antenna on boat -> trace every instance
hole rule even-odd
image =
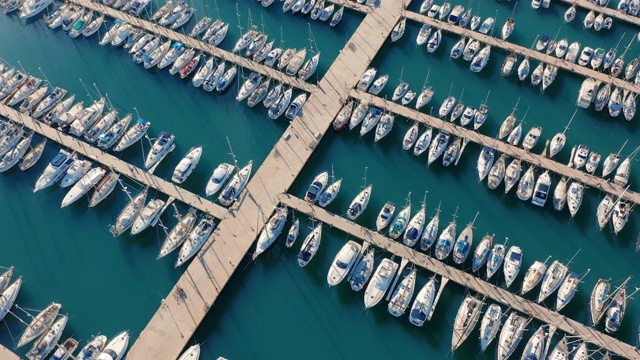
[[[400,79],[399,78],[400,82],[402,82],[404,67],[401,68],[401,72]]]
[[[459,206],[456,206],[456,209],[453,215],[453,221],[456,221],[458,209],[459,209]]]
[[[42,67],[38,67],[38,69],[41,73],[43,76],[43,77],[48,84],[51,85],[51,83],[48,78],[47,78],[45,74],[41,68]]]
[[[458,99],[460,103],[462,102],[462,98],[464,93],[464,87],[461,92],[460,98]]]
[[[231,155],[233,160],[236,167],[237,169],[238,165],[237,160],[235,155],[232,149],[231,144],[229,138],[230,137],[226,137],[227,142],[230,150],[230,155]]]

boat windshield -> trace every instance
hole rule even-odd
[[[513,252],[515,253],[512,253],[510,259],[514,261],[520,262],[522,257],[522,254]]]
[[[57,154],[51,162],[51,165],[55,167],[57,167],[59,166],[66,161],[67,157],[65,154],[64,154],[61,153]]]

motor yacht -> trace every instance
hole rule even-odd
[[[145,168],[149,169],[161,160],[170,152],[175,148],[174,143],[175,139],[175,135],[171,134],[167,132],[161,132],[159,136],[154,143],[152,147],[145,160]]]
[[[351,240],[346,243],[336,255],[330,267],[327,277],[327,283],[329,286],[333,286],[337,285],[345,279],[361,255],[362,246],[356,242]]]
[[[60,150],[60,151],[47,166],[36,182],[34,189],[34,193],[52,185],[64,176],[67,170],[76,159],[75,154],[71,154],[64,150]]]
[[[105,346],[103,350],[98,356],[96,360],[120,360],[123,358],[126,351],[128,347],[129,337],[129,331],[124,331],[114,336]]]
[[[391,284],[397,272],[399,265],[392,260],[384,258],[376,269],[371,280],[367,286],[364,297],[365,308],[371,308],[381,301]]]
[[[97,185],[99,181],[103,178],[106,173],[105,168],[97,167],[90,170],[84,174],[67,193],[62,201],[61,208],[63,208],[73,203],[85,194],[92,188]]]

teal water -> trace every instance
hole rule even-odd
[[[328,209],[342,215],[365,180],[375,186],[368,210],[357,221],[372,228],[377,212],[388,199],[400,206],[410,190],[415,210],[426,190],[429,218],[441,201],[443,224],[458,207],[459,229],[481,212],[475,224],[476,239],[488,232],[524,249],[524,267],[550,256],[567,262],[580,248],[571,269],[580,273],[592,269],[564,315],[588,323],[588,297],[598,277],[612,278],[616,283],[640,273],[633,249],[638,226],[633,215],[622,233],[615,237],[609,229],[599,233],[593,216],[602,195],[590,188],[575,220],[565,211],[557,214],[550,206],[540,209],[478,183],[475,169],[479,148],[470,143],[457,167],[445,168],[437,162],[426,168],[426,157],[417,158],[401,150],[401,140],[409,124],[397,117],[395,128],[382,142],[374,144],[372,133],[361,139],[356,132],[328,133],[290,191],[300,197],[317,172],[334,168],[336,177],[344,178],[341,194]],[[32,185],[58,148],[49,144],[42,161],[25,174],[15,170],[1,176],[3,233],[0,266],[14,265],[25,281],[17,302],[22,308],[39,309],[56,300],[72,318],[65,334],[85,341],[98,332],[109,336],[128,328],[136,338],[182,271],[173,269],[174,257],[154,261],[164,234],[156,228],[134,238],[124,235],[114,240],[106,230],[128,199],[121,191],[95,209],[87,210],[82,202],[58,211],[64,192],[53,188],[32,195]],[[327,289],[325,278],[332,258],[346,240],[348,235],[326,227],[322,246],[311,264],[302,270],[295,262],[298,248],[286,249],[276,245],[254,263],[246,259],[197,333],[193,342],[204,342],[203,358],[210,359],[222,355],[232,359],[308,358],[313,359],[367,357],[378,358],[404,358],[412,355],[438,360],[449,356],[452,322],[465,290],[455,284],[447,287],[432,320],[422,330],[387,314],[383,304],[363,312],[362,293],[355,294],[345,285]],[[37,75],[40,67],[50,81],[90,102],[80,78],[95,98],[93,83],[124,113],[135,111],[152,122],[151,136],[165,130],[177,134],[177,148],[156,171],[167,179],[176,163],[191,146],[205,145],[205,156],[185,187],[201,194],[206,180],[217,163],[231,160],[227,137],[240,164],[252,159],[259,166],[286,127],[285,121],[269,121],[263,108],[250,109],[233,99],[233,90],[222,96],[207,94],[161,70],[148,72],[133,63],[125,51],[97,45],[97,38],[72,40],[62,31],[51,31],[40,20],[22,24],[16,16],[0,16],[1,57]],[[543,139],[534,151],[541,152],[543,140],[562,130],[573,113],[581,77],[561,72],[545,94],[514,77],[506,79],[498,75],[505,53],[494,48],[489,66],[480,75],[470,72],[466,63],[449,61],[448,52],[458,38],[445,34],[441,48],[432,55],[414,45],[419,26],[411,23],[400,42],[388,46],[373,60],[380,73],[389,73],[391,80],[382,95],[389,95],[401,76],[419,91],[430,67],[429,83],[437,90],[431,105],[438,108],[453,82],[453,95],[463,94],[463,103],[480,105],[490,89],[490,117],[480,132],[493,136],[520,96],[519,118],[531,107],[524,124],[525,130],[534,125],[543,126]],[[254,1],[240,2],[241,24],[246,29],[248,8],[256,25],[262,24],[278,40],[281,26],[286,46],[307,46],[310,26],[322,55],[320,77],[363,18],[349,11],[338,28],[282,13],[277,3],[265,10]],[[529,47],[536,35],[544,33],[552,37],[561,25],[560,36],[595,46],[612,47],[625,32],[625,44],[637,30],[615,21],[611,31],[598,33],[582,30],[583,11],[574,23],[566,25],[561,18],[566,6],[554,3],[551,9],[536,12],[524,1],[516,10],[517,27],[510,40]],[[584,142],[605,156],[630,139],[623,155],[636,147],[637,124],[580,109],[569,130],[567,147],[557,158],[566,163],[571,146]],[[632,300],[618,338],[634,343],[640,307]],[[498,15],[498,29],[511,11],[512,2],[486,2],[479,5],[482,17]],[[478,356],[477,330],[453,356],[458,359],[493,358],[493,349]],[[0,342],[10,348],[24,326],[9,316],[0,335]],[[220,1],[220,16],[236,25],[236,4]],[[143,160],[139,146],[124,151],[122,158],[140,166]],[[233,26],[222,47],[230,49],[241,31]],[[431,274],[420,270],[417,285],[422,286]],[[301,239],[307,234],[310,221],[303,217]],[[162,220],[169,228],[177,221],[166,213]],[[638,55],[638,43],[633,44],[626,58]],[[128,189],[134,192],[141,187],[128,181]],[[207,14],[215,16],[213,3],[207,5]],[[638,178],[636,171],[630,182],[633,188]],[[390,255],[378,251],[377,260]],[[204,4],[196,4],[201,16]],[[420,7],[415,0],[410,9]]]

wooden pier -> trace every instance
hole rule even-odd
[[[477,40],[484,44],[510,52],[514,52],[520,56],[519,62],[524,57],[528,57],[557,67],[586,77],[590,77],[605,83],[610,83],[613,85],[635,93],[640,93],[640,86],[634,84],[598,71],[562,59],[512,43],[465,28],[443,21],[437,20],[424,15],[412,12],[406,12],[406,18],[422,24],[427,24],[451,33]],[[531,69],[536,68],[532,63]],[[511,76],[516,77],[515,71]],[[556,78],[555,82],[560,81]],[[447,48],[447,57],[449,52]],[[502,26],[498,24],[494,26]],[[495,60],[495,52],[493,55]],[[459,59],[455,61],[463,61]],[[441,47],[445,44],[440,44]],[[530,81],[526,78],[525,81]]]
[[[67,0],[67,1],[123,21],[131,24],[148,32],[182,43],[186,46],[190,47],[205,53],[213,55],[220,59],[237,64],[239,66],[272,78],[280,82],[307,92],[313,92],[316,86],[295,77],[287,75],[285,73],[258,63],[254,61],[222,49],[188,36],[180,32],[172,30],[148,21],[90,0]]]
[[[212,237],[192,261],[126,355],[128,360],[167,359],[177,358],[241,262],[250,251],[259,233],[278,203],[278,196],[289,189],[326,132],[349,94],[384,43],[401,16],[402,8],[400,1],[382,1],[380,6],[372,9],[360,24],[307,101],[300,117],[296,118],[286,130],[265,161],[252,178],[247,187],[235,204],[231,206],[229,215],[221,221]]]
[[[357,224],[298,198],[288,194],[283,194],[279,199],[282,204],[296,210],[344,232],[376,246],[395,255],[409,260],[419,266],[459,284],[464,287],[490,298],[507,307],[551,325],[570,335],[579,337],[585,341],[629,359],[638,359],[639,355],[634,347],[586,325],[566,317],[561,314],[515,294],[438,260]]]
[[[0,115],[33,131],[38,134],[51,140],[81,155],[86,158],[99,163],[115,171],[120,174],[176,199],[216,218],[221,219],[228,215],[228,210],[214,203],[209,200],[182,188],[177,185],[151,174],[150,173],[80,140],[42,123],[4,104],[0,104]]]
[[[396,114],[411,120],[419,122],[437,129],[443,130],[455,136],[460,136],[480,145],[492,147],[497,151],[514,158],[519,158],[530,164],[573,179],[578,181],[589,187],[596,188],[616,196],[621,196],[625,199],[635,203],[640,203],[640,193],[628,190],[619,185],[596,176],[575,169],[544,156],[527,151],[520,147],[514,146],[502,141],[463,127],[442,119],[434,117],[388,100],[366,93],[354,89],[350,92],[352,97],[368,104]]]
[[[570,6],[575,4],[580,7],[584,8],[588,10],[592,10],[597,13],[601,13],[606,16],[623,21],[636,26],[640,26],[640,18],[626,14],[624,14],[616,9],[607,7],[603,7],[586,0],[559,0],[569,5]],[[573,21],[583,20],[576,17]],[[617,3],[609,2],[615,6]],[[635,34],[631,35],[635,37]]]
[[[7,348],[2,345],[0,345],[0,359],[5,360],[21,360],[19,356]]]

